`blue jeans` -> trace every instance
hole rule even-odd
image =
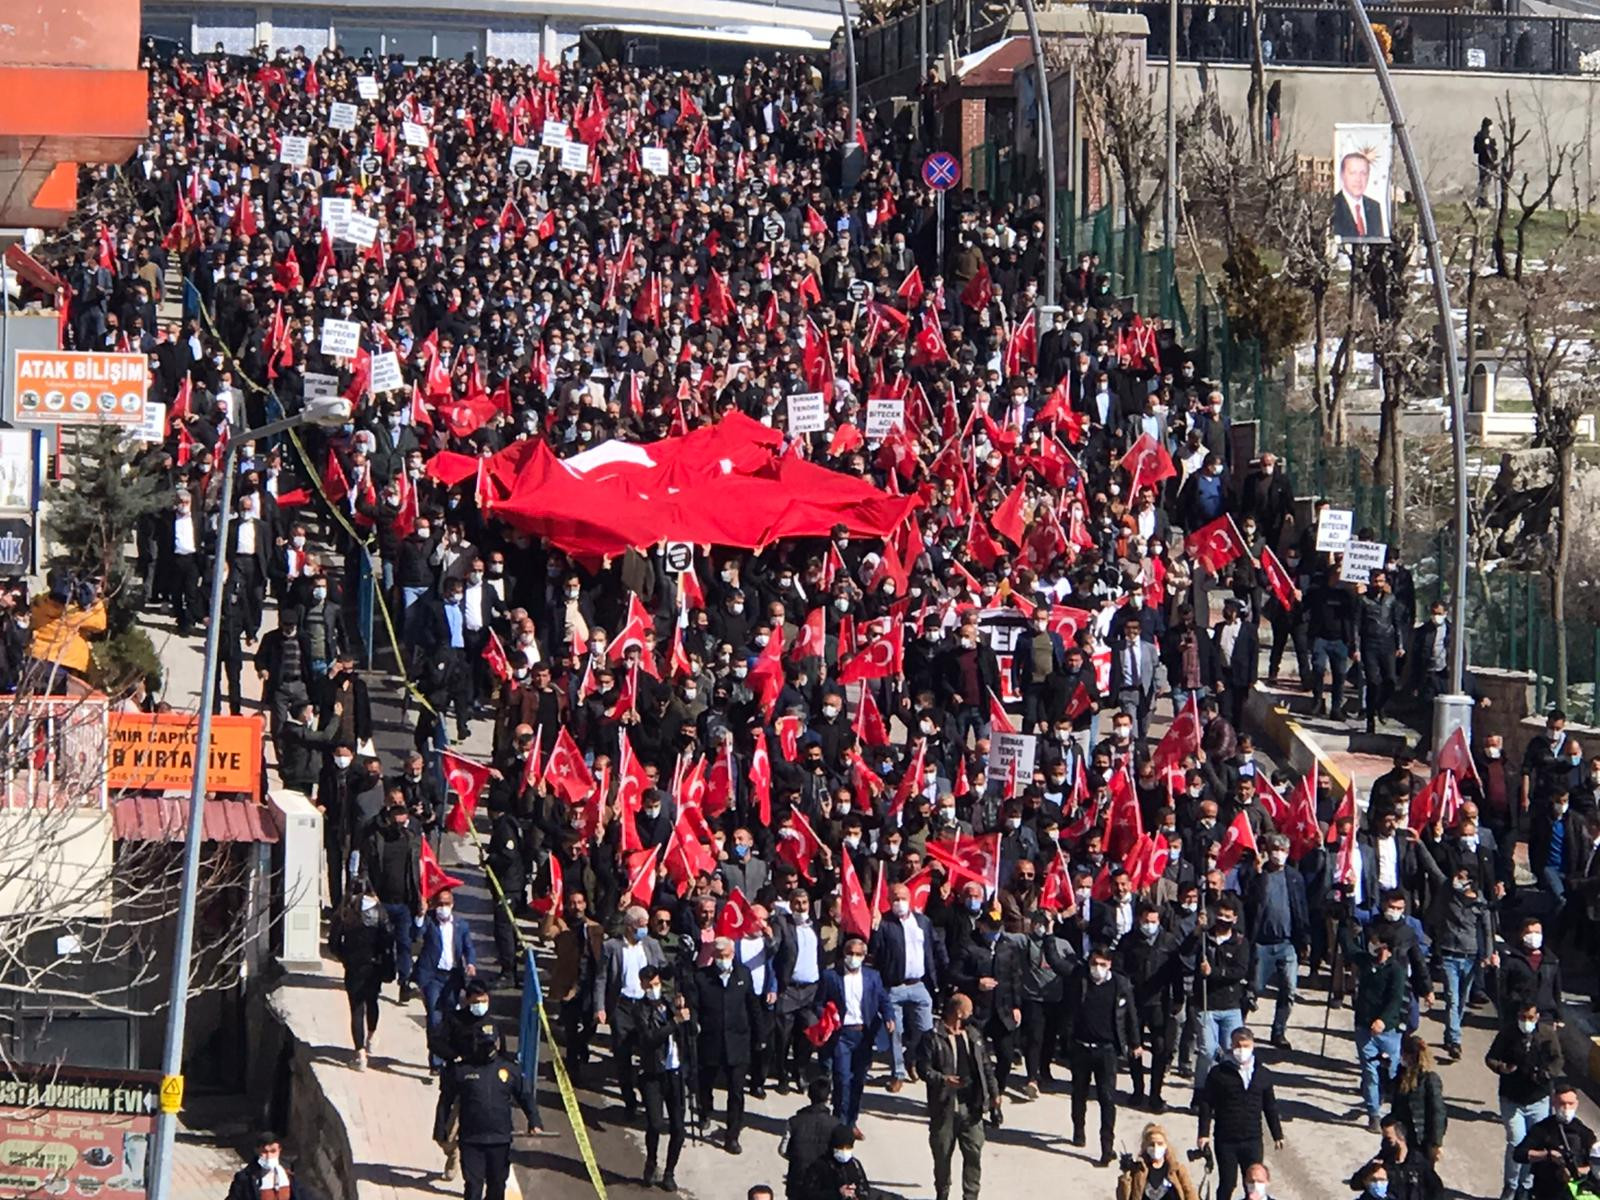
[[[1381,1034],[1372,1034],[1367,1028],[1356,1028],[1355,1036],[1359,1062],[1363,1100],[1369,1116],[1375,1119],[1380,1115],[1381,1093],[1379,1074],[1382,1057],[1387,1057],[1388,1063],[1384,1078],[1385,1082],[1393,1079],[1399,1069],[1401,1033],[1399,1029],[1385,1029]]]
[[[1273,985],[1276,989],[1275,1009],[1272,1024],[1272,1036],[1276,1038],[1284,1036],[1297,992],[1298,958],[1296,948],[1290,943],[1262,944],[1256,947],[1257,958],[1255,980],[1255,990],[1258,996],[1264,995],[1266,988]]]
[[[437,1070],[444,1066],[444,1061],[433,1052],[438,1030],[442,1024],[446,1014],[457,1008],[464,983],[462,972],[458,968],[445,975],[431,974],[424,980],[418,982],[425,1004],[430,1066]]]
[[[410,982],[412,970],[412,937],[415,930],[413,913],[408,905],[385,902],[382,906],[388,921],[394,944],[397,982],[402,988]]]
[[[858,1123],[862,1097],[871,1061],[873,1046],[864,1029],[848,1029],[839,1031],[834,1040],[832,1059],[833,1097],[833,1113],[842,1125],[852,1126]]]
[[[1228,1047],[1232,1032],[1244,1025],[1239,1009],[1233,1009],[1201,1011],[1198,1015],[1197,1060],[1195,1068],[1195,1087],[1197,1092],[1203,1088],[1209,1071],[1221,1049]]]
[[[1566,887],[1563,872],[1555,868],[1547,866],[1539,875],[1539,886],[1548,891],[1558,900],[1564,900],[1566,895]]]
[[[1189,703],[1192,695],[1197,706],[1205,701],[1210,695],[1210,689],[1203,686],[1191,690],[1173,686],[1172,691],[1173,714],[1175,718],[1182,713]]]
[[[404,610],[407,610],[418,600],[427,594],[428,588],[420,586],[404,586],[401,590]]]
[[[1478,967],[1477,957],[1446,954],[1441,958],[1446,991],[1445,1038],[1447,1045],[1460,1046],[1461,1028],[1463,1007],[1474,983]]]
[[[1513,1156],[1515,1148],[1524,1139],[1530,1127],[1549,1116],[1551,1100],[1547,1097],[1525,1105],[1519,1105],[1504,1099],[1500,1099],[1500,1113],[1506,1132],[1506,1143],[1504,1155],[1504,1190],[1509,1193],[1519,1189],[1527,1189],[1532,1187],[1531,1165],[1517,1163]]]
[[[894,986],[889,989],[889,997],[894,1015],[895,1030],[889,1035],[893,1074],[894,1079],[906,1079],[906,1050],[910,1049],[915,1066],[914,1056],[923,1036],[931,1029],[933,1014],[932,1000],[923,982]]]

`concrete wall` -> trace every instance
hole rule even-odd
[[[1548,117],[1552,144],[1579,144],[1577,179],[1581,195],[1593,193],[1596,174],[1594,159],[1597,135],[1591,107],[1600,96],[1600,78],[1556,76],[1537,77],[1486,72],[1395,71],[1396,88],[1427,184],[1438,208],[1440,199],[1475,187],[1476,170],[1471,150],[1473,137],[1483,117],[1495,118],[1495,104],[1508,93],[1519,125],[1533,131],[1520,153],[1529,169],[1541,173],[1546,159],[1540,125]],[[1294,152],[1326,158],[1332,155],[1332,126],[1339,122],[1387,122],[1387,113],[1371,70],[1351,68],[1291,67],[1266,70],[1268,86],[1282,80],[1282,134]],[[1250,74],[1248,65],[1208,65],[1206,74],[1225,111],[1244,117]],[[1192,108],[1200,97],[1200,77],[1196,64],[1182,63],[1178,71],[1180,112]],[[1565,181],[1557,193],[1570,196]]]

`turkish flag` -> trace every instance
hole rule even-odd
[[[556,793],[564,797],[568,803],[575,803],[593,791],[595,780],[568,729],[562,726],[544,768],[544,780]]]
[[[1140,487],[1150,487],[1177,475],[1177,470],[1166,448],[1147,432],[1138,438],[1119,463],[1120,467],[1130,475],[1129,496],[1136,495]]]
[[[925,865],[915,873],[903,881],[910,892],[910,905],[913,911],[920,913],[925,912],[931,893],[933,880],[931,866]]]
[[[455,889],[464,886],[462,881],[446,873],[439,864],[427,839],[420,840],[419,854],[420,862],[420,889],[424,903],[428,905],[439,891],[446,889]]]
[[[952,875],[959,875],[984,885],[991,893],[998,889],[1000,833],[996,832],[985,836],[963,835],[957,833],[953,839],[943,838],[926,842],[926,857],[945,865]]]
[[[800,627],[794,643],[790,648],[787,656],[790,661],[797,661],[809,657],[823,657],[825,653],[825,609],[820,606],[809,612]]]
[[[847,849],[840,849],[840,929],[846,934],[855,933],[865,938],[871,934],[871,911],[851,855]]]
[[[760,929],[760,922],[749,901],[738,887],[734,887],[728,896],[721,911],[716,915],[715,928],[717,936],[736,940],[757,934]]]
[[[889,733],[870,688],[862,688],[853,728],[861,744],[867,747],[882,747],[890,744]]]
[[[1143,886],[1147,887],[1156,883],[1162,876],[1170,863],[1172,856],[1170,846],[1164,834],[1158,833],[1149,838],[1147,858],[1144,863]]]
[[[1295,582],[1270,546],[1264,544],[1261,552],[1260,565],[1273,596],[1281,607],[1287,612],[1293,610],[1296,588]]]
[[[731,744],[724,742],[720,748],[708,778],[704,803],[705,815],[714,820],[730,807],[735,797],[735,787]]]
[[[1191,691],[1188,701],[1160,741],[1152,755],[1152,761],[1158,771],[1170,767],[1181,766],[1185,757],[1198,751],[1201,745],[1201,727],[1197,699]]]
[[[502,682],[509,681],[513,674],[502,644],[497,634],[491,629],[482,655],[493,675]]]
[[[906,300],[908,307],[914,311],[919,305],[925,291],[920,272],[920,267],[914,265],[897,290],[897,295]]]
[[[631,869],[628,894],[635,904],[648,909],[651,905],[655,890],[660,850],[660,846],[652,846],[647,853],[640,858],[637,866]]]
[[[842,1023],[837,1006],[830,1000],[824,1006],[815,1022],[803,1031],[806,1038],[814,1047],[820,1050],[838,1031]]]
[[[1070,912],[1076,908],[1067,860],[1058,842],[1055,854],[1047,868],[1042,881],[1039,903],[1040,908],[1053,912]]]
[[[980,310],[986,307],[993,299],[994,287],[986,262],[963,288],[959,296],[962,303],[969,308]]]
[[[841,686],[863,681],[880,679],[899,674],[902,668],[904,625],[896,624],[889,633],[871,641],[840,668],[836,682]]]
[[[479,797],[487,789],[490,778],[490,767],[486,764],[478,763],[447,751],[442,751],[440,757],[441,767],[444,773],[446,790],[456,796],[458,803],[450,810],[445,829],[458,835],[467,833],[475,813]]]
[[[797,760],[799,729],[800,723],[798,717],[787,715],[779,718],[775,724],[775,731],[778,735],[780,752],[788,763]]]
[[[822,844],[802,811],[798,808],[792,808],[790,812],[791,823],[778,831],[777,856],[794,867],[807,881],[815,881],[810,868],[812,860]]]
[[[894,816],[900,813],[911,797],[922,787],[926,746],[926,741],[921,739],[918,743],[911,762],[899,782],[890,806],[890,815]]]
[[[653,626],[653,619],[636,593],[630,591],[627,616],[622,626],[612,640],[608,652],[608,661],[619,662],[630,645],[644,646],[645,633]]]
[[[1292,810],[1290,804],[1274,787],[1269,777],[1257,773],[1254,779],[1256,794],[1268,816],[1272,819],[1275,828],[1281,831],[1286,829],[1292,819]]]
[[[1111,800],[1107,808],[1103,837],[1103,849],[1108,859],[1118,858],[1143,835],[1142,814],[1134,784],[1127,769],[1114,771],[1108,782]]]
[[[1018,733],[1017,727],[991,689],[988,693],[989,713],[992,732],[1009,733]]]
[[[991,520],[991,524],[995,531],[1009,539],[1014,545],[1021,546],[1026,525],[1023,517],[1023,513],[1026,497],[1026,484],[1019,481],[995,511]]]
[[[765,730],[757,728],[753,735],[754,744],[749,771],[751,793],[755,800],[760,822],[764,827],[771,827],[771,794],[772,774]]]
[[[557,912],[561,906],[564,888],[564,880],[559,858],[553,854],[548,858],[548,891],[546,897],[533,899],[528,906],[534,913],[542,915]]]
[[[1093,702],[1089,692],[1081,681],[1075,685],[1074,690],[1065,708],[1065,715],[1068,720],[1076,721],[1080,717],[1088,713],[1090,706]]]
[[[1234,818],[1225,832],[1218,851],[1217,868],[1225,874],[1237,866],[1246,851],[1256,854],[1260,851],[1246,813],[1240,812]]]
[[[626,853],[643,848],[636,829],[635,815],[642,806],[642,792],[651,785],[633,749],[627,731],[622,729],[619,733],[618,786],[615,803],[621,828],[619,848]]]
[[[1224,567],[1248,551],[1231,514],[1225,514],[1185,537],[1186,544],[1190,547],[1195,558],[1203,563],[1213,575],[1218,575]]]
[[[1476,780],[1478,776],[1463,726],[1457,726],[1441,746],[1435,757],[1435,769],[1441,771],[1449,771],[1459,779],[1469,776]]]
[[[1297,862],[1307,853],[1322,844],[1322,830],[1316,814],[1317,769],[1314,759],[1312,768],[1292,790],[1289,799],[1289,815],[1287,821],[1279,825],[1279,830],[1291,839],[1290,857]]]

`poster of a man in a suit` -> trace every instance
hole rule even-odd
[[[1333,234],[1341,243],[1384,243],[1390,240],[1389,204],[1390,198],[1390,170],[1392,162],[1392,131],[1388,125],[1357,125],[1341,124],[1334,127],[1334,153],[1337,189],[1333,199],[1331,223]]]

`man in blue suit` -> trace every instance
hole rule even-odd
[[[853,935],[843,944],[843,970],[828,970],[822,976],[819,1003],[823,1007],[832,1002],[841,1024],[832,1045],[833,1101],[834,1114],[842,1125],[851,1127],[857,1140],[862,1138],[858,1124],[862,1096],[879,1027],[893,1034],[895,1027],[888,993],[877,970],[865,966],[866,941]]]
[[[432,899],[430,912],[424,920],[420,948],[412,975],[424,998],[430,1055],[430,1073],[438,1073],[444,1061],[432,1052],[438,1030],[446,1014],[456,1009],[466,980],[476,976],[476,955],[470,929],[465,921],[455,916],[453,909],[453,892],[447,888],[439,891]]]

